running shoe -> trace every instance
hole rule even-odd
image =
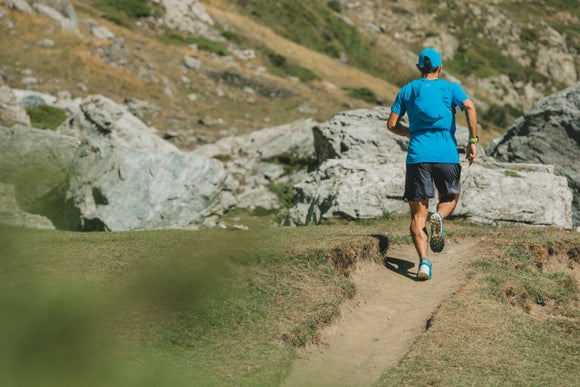
[[[431,230],[430,238],[430,242],[429,240],[431,250],[436,253],[440,252],[444,249],[445,243],[444,236],[443,217],[438,213],[434,213],[430,218],[430,232]]]
[[[432,264],[426,261],[422,260],[420,264],[417,276],[419,280],[428,280],[432,278]]]

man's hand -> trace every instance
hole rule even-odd
[[[475,159],[475,158],[477,154],[477,147],[476,143],[470,143],[467,145],[466,154],[466,158],[469,162],[469,165],[471,165]]]

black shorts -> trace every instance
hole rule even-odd
[[[461,168],[461,164],[445,163],[421,163],[417,164],[406,164],[406,173],[404,201],[417,201],[430,199],[435,197],[435,186],[440,196],[453,195],[459,194],[461,188],[460,184]]]

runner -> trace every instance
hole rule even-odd
[[[387,126],[393,133],[410,138],[406,161],[406,175],[404,199],[409,203],[411,214],[410,230],[420,262],[417,277],[422,280],[432,279],[432,262],[428,255],[429,245],[433,252],[441,252],[445,246],[443,220],[453,212],[459,200],[461,167],[457,149],[455,115],[455,108],[458,107],[465,112],[470,135],[466,152],[466,157],[470,164],[474,161],[477,151],[477,122],[475,106],[459,84],[439,79],[442,68],[442,59],[440,53],[432,48],[426,48],[419,54],[417,68],[421,74],[421,78],[410,82],[401,88],[392,106]],[[426,224],[428,213],[429,199],[435,198],[435,187],[438,192],[437,212],[430,216],[431,237],[427,234]],[[400,119],[406,113],[409,119],[408,129],[400,123]]]

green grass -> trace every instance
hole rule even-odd
[[[331,221],[324,225],[283,229],[272,225],[273,217],[255,217],[236,211],[225,220],[228,224],[241,223],[249,226],[249,231],[208,229],[196,231],[163,230],[115,233],[81,233],[22,229],[0,225],[0,331],[0,385],[86,386],[277,385],[287,376],[296,357],[296,348],[317,340],[319,329],[334,319],[341,303],[356,292],[346,273],[357,259],[382,260],[377,235],[388,235],[390,243],[409,243],[407,218],[394,216],[361,222]],[[450,238],[477,236],[486,239],[466,287],[447,300],[435,314],[425,335],[419,338],[403,362],[384,376],[378,385],[528,385],[574,385],[574,369],[578,353],[579,327],[578,289],[568,270],[549,265],[560,262],[578,264],[580,247],[574,233],[546,229],[494,230],[452,219],[446,226]]]
[[[295,228],[271,227],[269,218],[246,218],[242,220],[251,230],[149,231],[126,233],[82,233],[30,230],[0,226],[0,303],[3,313],[0,323],[0,385],[87,385],[125,386],[130,385],[277,385],[289,371],[298,346],[314,341],[320,327],[333,320],[342,301],[352,295],[354,290],[342,267],[328,251],[375,242],[370,229],[354,225]],[[348,236],[347,230],[358,230],[359,236]]]
[[[371,90],[367,88],[352,88],[348,89],[345,90],[348,90],[348,94],[351,98],[360,99],[368,103],[375,104],[379,103],[379,97]]]
[[[198,49],[208,52],[213,53],[219,56],[226,56],[230,54],[227,48],[224,44],[201,37],[197,36],[185,36],[175,32],[167,32],[156,37],[162,42],[178,46],[192,45],[196,45]]]
[[[301,66],[281,55],[264,48],[262,50],[266,52],[270,71],[275,75],[296,77],[303,82],[307,82],[321,79],[320,77],[310,70]]]
[[[61,109],[57,108],[47,105],[42,105],[35,107],[27,108],[26,111],[29,116],[31,120],[31,126],[35,128],[42,129],[49,129],[53,130],[55,129],[66,120],[67,116],[65,112]]]
[[[386,64],[384,54],[375,50],[371,41],[362,36],[354,26],[350,26],[335,14],[336,4],[331,2],[300,0],[284,0],[275,2],[267,0],[230,0],[237,5],[242,13],[247,14],[271,28],[277,33],[299,44],[325,54],[333,58],[340,58],[343,52],[347,55],[349,64],[379,77],[386,78],[396,76]]]

